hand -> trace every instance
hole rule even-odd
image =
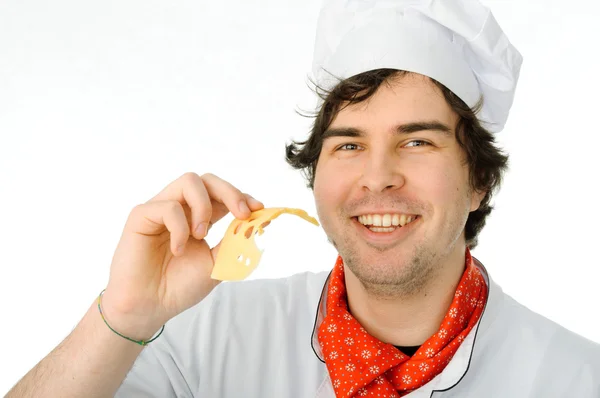
[[[120,333],[135,339],[148,339],[167,321],[187,309],[197,304],[209,294],[219,282],[210,278],[220,243],[211,249],[204,239],[209,227],[230,212],[238,219],[248,219],[251,213],[264,207],[262,203],[240,191],[229,183],[212,174],[198,175],[194,173],[187,173],[170,184],[156,196],[144,204],[136,206],[130,213],[112,261],[109,282],[102,299],[102,308],[108,323]]]

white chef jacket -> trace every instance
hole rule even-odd
[[[153,397],[246,398],[292,397],[307,398],[336,398],[315,334],[326,310],[328,272],[314,273],[307,272],[280,279],[220,283],[203,301],[167,322],[163,334],[143,349],[115,396],[119,398]],[[577,398],[600,397],[600,345],[575,334],[519,304],[494,283],[481,263],[474,259],[486,279],[489,296],[481,319],[468,335],[444,370],[428,383],[405,396],[410,398],[451,397],[519,398],[524,397],[570,397]]]

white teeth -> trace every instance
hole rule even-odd
[[[377,214],[372,216],[373,218],[372,226],[382,226],[382,216]]]
[[[382,226],[385,227],[389,227],[391,226],[392,216],[389,214],[384,214],[382,218]]]
[[[391,227],[393,228],[398,226],[402,227],[411,222],[415,220],[418,216],[411,216],[404,214],[370,214],[368,215],[362,215],[357,217],[360,223],[369,227],[383,227],[378,229],[388,229]],[[374,230],[373,228],[370,229]]]
[[[369,229],[374,232],[392,232],[398,227],[370,227]]]

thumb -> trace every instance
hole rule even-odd
[[[211,249],[211,253],[213,265],[212,267],[214,270],[214,266],[216,265],[216,262],[219,250],[221,245],[223,241],[223,239],[221,239],[221,241],[215,246]]]
[[[221,238],[221,241],[215,246],[211,249],[211,254],[213,262],[213,267],[216,262],[217,257],[221,244],[223,240]]]

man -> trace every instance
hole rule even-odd
[[[495,284],[483,265],[469,254],[488,215],[493,191],[498,188],[508,159],[494,145],[493,133],[502,130],[512,101],[521,62],[520,54],[512,47],[487,9],[473,1],[329,1],[322,10],[315,52],[315,81],[324,96],[309,140],[287,146],[288,163],[304,171],[314,194],[321,225],[340,254],[331,272],[295,275],[287,279],[221,284],[209,278],[218,246],[211,250],[203,239],[209,226],[230,211],[243,220],[263,205],[214,175],[186,174],[130,214],[113,260],[109,284],[102,298],[102,318],[93,304],[77,329],[15,387],[8,396],[54,396],[183,397],[400,397],[600,397],[600,348],[519,305]],[[159,332],[143,350],[128,340],[145,342]]]

